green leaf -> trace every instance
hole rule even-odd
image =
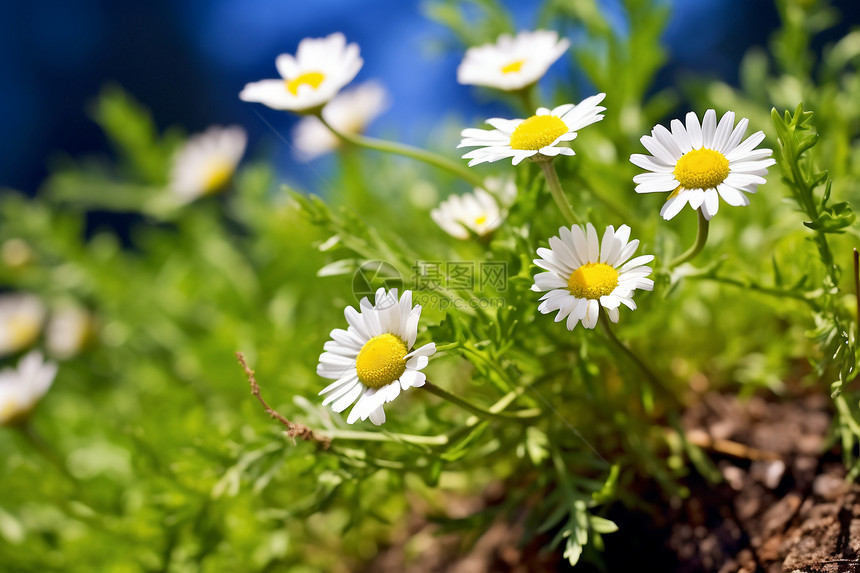
[[[618,530],[618,526],[612,521],[592,514],[589,518],[590,527],[595,533],[605,534],[612,533]]]
[[[615,498],[618,480],[620,473],[620,467],[618,464],[614,464],[611,468],[602,488],[592,494],[592,498],[596,504],[603,504],[609,502]]]
[[[545,460],[549,457],[549,441],[545,433],[539,429],[533,426],[529,426],[526,430],[526,449],[530,459],[535,466],[539,466]]]
[[[802,224],[811,229],[827,233],[836,233],[849,226],[855,221],[856,216],[852,211],[848,202],[842,202],[832,206],[828,211],[821,213],[817,219],[811,222],[805,222]]]
[[[471,444],[477,440],[486,430],[489,426],[489,422],[485,421],[475,426],[466,437],[441,454],[441,458],[446,461],[455,461],[464,457],[470,450]]]

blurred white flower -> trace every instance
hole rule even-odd
[[[183,201],[191,201],[201,196],[215,193],[222,190],[231,179],[244,153],[247,141],[246,131],[237,126],[225,127],[213,126],[202,133],[190,137],[182,148],[178,150],[174,156],[169,188]]]
[[[514,177],[510,176],[491,176],[485,178],[483,187],[495,197],[502,208],[506,209],[512,206],[516,200],[518,192]]]
[[[431,218],[445,231],[453,237],[464,240],[470,238],[470,231],[477,235],[482,237],[489,234],[501,225],[505,217],[495,198],[485,190],[480,188],[475,188],[473,193],[466,193],[462,195],[453,195],[449,197],[430,212]]]
[[[629,160],[639,167],[652,172],[639,174],[634,177],[636,193],[671,192],[659,213],[666,221],[678,214],[688,202],[693,209],[701,209],[705,219],[709,220],[718,212],[720,196],[727,204],[734,206],[749,206],[749,199],[744,193],[756,193],[758,184],[764,184],[767,168],[775,163],[770,148],[754,149],[766,137],[760,130],[741,143],[748,126],[748,121],[745,117],[734,127],[735,113],[730,111],[725,113],[717,125],[715,110],[706,110],[701,126],[695,112],[689,112],[686,117],[686,127],[677,119],[671,121],[671,132],[661,125],[656,125],[649,136],[643,136],[640,141],[652,155],[632,154]]]
[[[363,65],[357,44],[347,44],[344,35],[340,33],[335,33],[323,38],[306,38],[299,43],[295,57],[289,54],[280,54],[276,60],[276,68],[283,79],[271,79],[248,83],[238,96],[244,101],[261,103],[273,109],[307,113],[315,112],[328,102],[347,84],[352,81]]]
[[[386,110],[389,104],[388,95],[384,87],[377,82],[366,82],[335,96],[321,111],[323,118],[338,131],[349,134],[361,134],[369,124]],[[308,161],[337,149],[341,143],[340,139],[336,136],[315,116],[306,116],[299,121],[293,132],[293,140],[297,153],[298,159]]]
[[[560,39],[555,31],[522,31],[514,37],[503,33],[495,43],[469,48],[457,71],[457,80],[461,84],[488,86],[506,91],[514,91],[530,86],[542,78],[553,63],[570,47],[568,39]]]
[[[0,356],[12,354],[26,348],[34,343],[40,334],[46,313],[46,308],[40,299],[32,294],[0,294]]]
[[[33,251],[27,242],[19,238],[11,238],[3,242],[0,248],[0,259],[4,265],[13,268],[21,267],[26,265],[33,260]]]
[[[622,304],[633,310],[637,309],[632,297],[636,289],[653,290],[653,280],[646,278],[653,269],[644,265],[652,261],[653,255],[640,256],[628,261],[639,245],[639,240],[630,241],[630,227],[624,224],[616,231],[612,225],[607,228],[601,242],[592,224],[588,223],[583,230],[582,226],[563,227],[559,229],[559,235],[549,239],[550,249],[538,248],[537,253],[541,258],[533,260],[537,266],[547,271],[537,274],[531,290],[545,293],[537,310],[544,314],[557,311],[556,323],[566,318],[567,330],[573,330],[580,321],[585,328],[593,329],[597,323],[601,305],[612,322],[619,320],[619,308]]]
[[[76,306],[69,306],[60,307],[52,313],[46,329],[46,346],[50,355],[61,360],[70,358],[81,352],[90,336],[92,327],[92,318],[89,312]]]
[[[394,400],[403,391],[424,385],[427,376],[422,371],[436,350],[435,343],[428,343],[412,351],[416,338],[421,309],[420,305],[412,306],[412,293],[407,289],[399,299],[397,289],[387,291],[381,287],[375,294],[375,303],[371,304],[365,296],[360,302],[360,312],[350,306],[345,309],[345,316],[349,326],[347,330],[335,329],[331,332],[331,340],[326,342],[317,369],[318,375],[335,381],[321,391],[319,395],[328,394],[322,405],[332,404],[334,412],[341,412],[357,401],[347,419],[347,423],[369,419],[378,426],[386,421],[383,405]]]
[[[16,368],[6,368],[0,372],[0,425],[5,425],[17,422],[26,417],[52,385],[57,372],[57,364],[44,361],[42,355],[37,351],[32,351],[20,359]]]
[[[489,130],[469,128],[460,132],[463,138],[458,147],[479,147],[463,155],[463,158],[470,159],[469,166],[487,162],[492,162],[511,157],[514,166],[527,158],[538,156],[550,158],[559,155],[574,155],[573,148],[556,145],[576,139],[577,131],[602,119],[605,108],[598,105],[606,96],[601,93],[583,100],[579,105],[569,104],[562,105],[550,110],[546,108],[539,108],[534,115],[525,120],[521,119],[508,120],[497,118],[489,118],[486,122],[496,129]]]

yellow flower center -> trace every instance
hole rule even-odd
[[[595,299],[611,294],[618,284],[618,271],[613,267],[603,263],[586,263],[575,270],[570,276],[568,282],[568,288],[572,295],[578,298]]]
[[[27,347],[37,339],[40,329],[40,322],[29,317],[13,316],[8,321],[7,326],[9,334],[10,346],[16,350]]]
[[[356,369],[360,382],[370,388],[379,389],[400,378],[406,368],[405,357],[407,353],[407,345],[402,339],[390,333],[386,333],[372,338],[362,347],[356,359]]]
[[[298,95],[298,90],[301,85],[308,85],[315,90],[318,88],[325,78],[325,74],[315,71],[311,71],[302,74],[290,80],[285,81],[287,90],[295,96]]]
[[[487,216],[486,215],[482,215],[480,216],[475,218],[474,223],[479,226],[484,224],[487,220]]]
[[[215,193],[225,187],[231,178],[234,170],[230,163],[222,160],[213,160],[207,167],[207,171],[203,185],[204,193],[209,194]]]
[[[568,132],[568,127],[560,118],[549,115],[535,115],[523,121],[514,131],[511,136],[510,143],[511,148],[523,150],[538,150],[551,144],[560,136]]]
[[[515,60],[501,67],[500,70],[502,74],[506,74],[519,72],[522,66],[525,62],[524,58],[519,60]]]
[[[708,189],[715,188],[726,179],[730,171],[728,159],[720,152],[710,149],[703,148],[693,150],[683,155],[677,162],[674,171],[674,176],[684,189]]]

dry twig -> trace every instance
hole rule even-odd
[[[330,447],[331,440],[327,437],[318,435],[309,427],[299,423],[292,422],[279,413],[268,405],[261,395],[261,389],[255,377],[255,372],[248,365],[242,352],[236,352],[235,354],[238,361],[247,376],[251,391],[270,416],[278,421],[287,428],[286,435],[291,438],[298,437],[307,441],[314,441],[320,444],[325,448]]]
[[[780,455],[774,452],[760,450],[740,443],[735,441],[724,439],[715,439],[702,430],[693,430],[687,433],[685,437],[689,443],[704,449],[709,449],[716,452],[732,456],[740,459],[772,461],[781,459]]]

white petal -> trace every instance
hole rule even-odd
[[[704,148],[713,149],[713,143],[716,130],[716,113],[712,108],[706,111],[702,124],[702,133]]]
[[[620,269],[621,272],[629,271],[639,266],[645,265],[649,263],[654,260],[654,255],[641,255],[626,262]]]
[[[357,376],[352,377],[346,376],[347,383],[329,394],[324,399],[322,405],[325,406],[352,392],[356,386],[363,386],[358,380]]]
[[[659,143],[654,137],[646,136],[641,136],[640,141],[652,155],[659,161],[666,164],[674,165],[679,156],[674,156]]]
[[[679,184],[677,180],[671,174],[660,178],[641,182],[634,188],[635,192],[640,193],[671,192],[678,188]]]
[[[661,209],[660,214],[665,220],[670,220],[680,212],[686,204],[687,202],[686,194],[682,192],[678,195],[667,200]]]
[[[568,317],[566,323],[566,327],[569,331],[573,331],[578,323],[580,322],[580,318],[576,314],[572,313]]]
[[[720,184],[717,189],[719,194],[726,203],[732,206],[744,206],[749,205],[749,199],[739,190],[726,184]]]
[[[332,391],[345,385],[349,382],[353,381],[358,382],[357,374],[354,372],[348,372],[334,382],[330,384],[318,393],[318,395],[326,394]]]
[[[358,383],[353,386],[351,390],[337,400],[332,405],[332,410],[335,412],[340,413],[348,407],[361,395],[365,388],[362,384]]]
[[[654,129],[653,133],[659,143],[665,148],[675,157],[680,157],[684,154],[678,144],[672,136],[668,129],[661,125],[657,125]]]
[[[725,155],[729,153],[736,148],[742,139],[748,127],[749,120],[743,117],[737,125],[723,148],[723,149],[718,150]]]
[[[675,167],[674,164],[664,164],[654,157],[641,154],[634,154],[630,156],[630,161],[635,165],[646,170],[657,173],[672,173]]]
[[[369,417],[371,421],[374,425],[379,425],[383,424],[386,420],[385,412],[384,411],[383,406],[380,406],[371,412]]]
[[[702,204],[704,202],[705,194],[704,190],[701,189],[685,190],[684,193],[687,197],[687,201],[693,209],[698,209]]]
[[[686,129],[693,148],[698,149],[702,148],[703,144],[702,130],[697,115],[691,111],[686,115]]]
[[[400,382],[402,389],[405,390],[411,387],[419,387],[424,385],[427,376],[421,371],[407,369],[401,377]]]
[[[591,299],[593,300],[589,300],[585,315],[582,320],[582,325],[586,328],[592,329],[596,326],[599,314],[599,310],[600,306],[597,300]]]
[[[599,252],[599,241],[598,236],[594,227],[591,223],[586,223],[586,232],[588,251],[588,262],[598,262]]]
[[[713,146],[714,149],[722,153],[732,134],[734,126],[735,113],[731,111],[727,111],[722,117],[716,130]]]
[[[611,322],[617,323],[619,319],[619,307],[613,308],[607,308],[606,313]]]
[[[702,208],[703,213],[706,219],[709,220],[718,212],[719,206],[719,197],[717,191],[713,189],[710,189],[705,192],[705,199]]]
[[[671,131],[674,140],[680,149],[681,153],[684,154],[692,150],[692,144],[688,135],[681,121],[674,118],[671,122]]]
[[[726,158],[731,162],[741,160],[745,157],[744,156],[764,140],[765,136],[764,132],[760,131],[753,134],[728,154],[726,154]]]

